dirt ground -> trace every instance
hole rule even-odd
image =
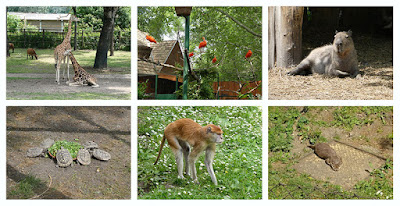
[[[131,74],[109,74],[95,75],[98,81],[99,87],[95,88],[88,86],[68,86],[65,82],[67,81],[62,79],[59,86],[55,81],[55,74],[42,74],[26,73],[16,74],[8,73],[6,77],[16,77],[16,79],[7,79],[7,98],[30,99],[31,95],[28,93],[36,93],[57,94],[63,93],[64,94],[71,94],[81,92],[91,92],[108,94],[112,95],[131,94]],[[30,79],[23,79],[28,78]]]
[[[28,175],[32,175],[43,181],[40,187],[33,189],[36,195],[40,194],[45,191],[51,182],[50,189],[38,198],[43,199],[131,199],[131,131],[131,114],[130,107],[7,107],[7,141],[6,145],[7,155],[7,198],[9,198],[9,192],[15,188],[16,184]],[[107,161],[92,160],[90,165],[82,166],[74,162],[72,167],[62,168],[57,168],[54,160],[49,157],[27,158],[26,153],[29,148],[38,146],[45,138],[50,138],[56,141],[60,140],[75,141],[82,143],[91,140],[96,142],[100,148],[111,154],[111,160]]]
[[[350,78],[334,78],[316,74],[309,76],[287,76],[286,74],[295,68],[295,66],[291,68],[277,68],[269,69],[268,74],[268,98],[271,100],[393,100],[393,40],[386,38],[380,38],[364,36],[356,36],[353,38],[357,52],[361,77],[352,79]],[[320,46],[320,41],[312,39],[314,43],[308,42],[303,42],[303,55],[305,56],[309,54],[311,50]],[[330,44],[325,39],[324,44]]]
[[[393,139],[388,138],[388,135],[393,134],[393,113],[388,113],[382,118],[386,123],[385,125],[378,117],[372,118],[374,123],[354,127],[350,132],[342,128],[332,127],[320,127],[316,125],[311,126],[312,130],[321,130],[321,136],[326,138],[330,145],[337,150],[337,154],[343,158],[343,165],[339,171],[335,172],[322,160],[314,155],[313,151],[306,146],[310,144],[303,139],[295,129],[293,134],[294,138],[292,152],[293,156],[299,161],[298,165],[293,166],[299,170],[311,174],[314,178],[331,182],[335,184],[341,185],[345,188],[350,189],[362,177],[366,178],[370,177],[369,173],[385,164],[385,159],[393,159]],[[311,110],[309,115],[314,117],[314,121],[320,121],[329,122],[333,121],[333,110],[337,107],[328,107],[321,111],[315,110]],[[276,163],[271,167],[281,167],[280,163]],[[307,172],[308,169],[312,168],[312,172]],[[335,140],[335,137],[339,137],[339,140]],[[299,106],[299,111],[303,108]],[[375,164],[370,163],[375,160]],[[342,181],[347,179],[350,181]],[[298,126],[295,123],[294,127]]]

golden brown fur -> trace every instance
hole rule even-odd
[[[14,51],[15,47],[13,43],[9,43],[9,50],[13,49],[12,50],[12,53],[14,53]]]
[[[32,60],[34,56],[37,60],[38,59],[37,55],[34,49],[30,48],[28,48],[27,51],[27,58],[28,60],[29,56],[31,56]]]
[[[184,118],[186,119],[180,119],[167,125],[164,131],[164,135],[161,143],[159,153],[154,164],[158,162],[160,156],[166,139],[167,139],[169,145],[175,156],[178,168],[178,178],[183,178],[183,161],[182,156],[184,156],[186,173],[189,175],[191,172],[192,179],[197,182],[196,170],[194,164],[201,152],[206,150],[205,164],[214,184],[217,184],[212,165],[216,147],[216,143],[222,143],[223,141],[221,128],[215,125],[211,124],[203,127],[197,123],[190,119]],[[190,147],[194,147],[191,152]]]

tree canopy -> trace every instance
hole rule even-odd
[[[218,71],[221,81],[237,81],[239,75],[242,80],[261,80],[262,72],[262,7],[193,7],[190,17],[190,47],[189,52],[194,52],[195,55],[191,59],[194,69],[202,69]],[[184,36],[184,18],[176,16],[174,7],[138,7],[138,28],[142,31],[148,32],[159,41],[165,38],[177,38],[178,31],[181,44],[183,46]],[[204,36],[207,42],[206,50],[201,55],[198,46]],[[254,53],[248,60],[245,56],[249,49]],[[215,56],[217,60],[215,64],[211,62]]]

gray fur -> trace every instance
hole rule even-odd
[[[324,159],[327,165],[328,164],[334,171],[338,171],[340,168],[342,164],[342,158],[338,156],[334,150],[326,143],[316,143],[318,144],[307,146],[313,149],[316,155],[322,159]]]
[[[336,33],[335,38],[333,44],[320,47],[313,50],[310,53],[305,59],[301,61],[299,65],[293,70],[288,73],[288,75],[304,75],[313,73],[324,74],[331,76],[340,77],[346,77],[348,76],[352,78],[356,77],[359,73],[357,55],[352,38],[351,39],[352,31],[346,32],[340,32]]]

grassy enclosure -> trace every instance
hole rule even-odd
[[[260,107],[138,107],[138,199],[262,199],[262,123]],[[194,184],[186,174],[184,179],[178,179],[175,159],[169,147],[165,145],[158,164],[153,166],[159,149],[164,129],[168,124],[182,118],[190,118],[203,126],[211,123],[220,126],[224,133],[224,142],[217,147],[213,165],[218,182],[218,186],[214,186],[204,164],[204,155],[202,154],[196,163],[197,172],[199,184]]]
[[[35,49],[38,60],[27,58],[26,49],[16,48],[14,53],[11,53],[11,56],[7,58],[7,99],[130,99],[130,84],[131,62],[131,53],[124,51],[115,51],[114,56],[107,57],[108,68],[104,70],[97,70],[93,69],[96,52],[95,50],[86,50],[72,51],[79,64],[89,73],[95,76],[100,84],[100,88],[80,87],[69,87],[64,83],[68,80],[63,78],[62,72],[66,65],[61,65],[60,76],[60,86],[55,82],[54,49]],[[70,80],[74,75],[74,70],[70,60]]]
[[[393,107],[269,107],[268,138],[269,143],[268,154],[268,189],[269,199],[393,199]],[[355,182],[350,188],[336,184],[330,179],[325,179],[297,171],[298,166],[306,157],[316,155],[306,146],[317,142],[342,143],[382,158],[381,164],[373,168],[372,161],[367,159],[364,167],[355,161],[355,156],[346,156],[340,152],[336,152],[343,157],[343,165],[338,172],[332,171],[322,160],[319,166],[324,167],[330,172],[342,179],[351,180],[351,174],[345,171],[349,165],[361,171],[358,176],[363,175],[367,177]],[[304,166],[316,170],[317,164],[309,162]]]

